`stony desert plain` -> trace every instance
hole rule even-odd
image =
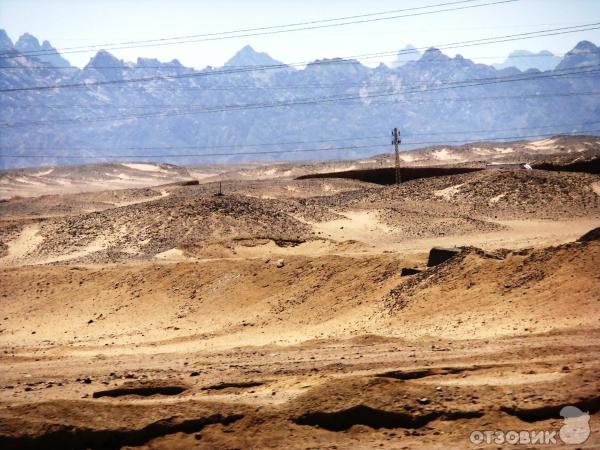
[[[402,167],[451,166],[484,170],[415,179],[393,186],[346,178],[296,178],[311,173],[394,166],[389,155],[358,161],[309,163],[190,166],[135,162],[13,170],[0,173],[0,447],[4,449],[207,448],[345,448],[517,448],[508,442],[472,442],[473,431],[555,431],[556,442],[523,444],[520,448],[561,446],[562,408],[570,404],[589,414],[589,438],[573,448],[600,448],[600,175],[581,171],[525,169],[486,163],[580,161],[600,155],[600,138],[587,136],[529,142],[492,144],[403,152]],[[458,254],[436,266],[426,267],[432,247],[459,248]],[[402,275],[402,269],[417,269],[413,275]]]

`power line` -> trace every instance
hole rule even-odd
[[[600,65],[590,65],[574,69],[566,69],[548,74],[521,75],[516,76],[485,78],[446,83],[425,89],[394,91],[388,91],[364,95],[356,95],[321,97],[259,104],[233,105],[228,105],[199,109],[192,109],[185,111],[163,112],[156,112],[141,114],[134,114],[126,116],[116,116],[91,119],[87,118],[68,119],[49,121],[26,122],[0,125],[0,128],[7,128],[58,123],[96,122],[125,120],[150,117],[161,117],[187,115],[255,109],[259,109],[290,106],[326,103],[341,101],[360,100],[385,96],[419,92],[426,92],[479,86],[493,84],[533,80],[539,79],[567,77],[580,74],[596,74],[600,70],[580,70],[584,68],[590,68],[599,67]]]
[[[513,136],[509,136],[486,138],[478,138],[477,140],[469,139],[470,143],[482,143],[488,141],[498,141],[533,138],[540,137],[546,137],[550,135],[557,136],[565,135],[566,136],[575,136],[582,135],[582,133],[591,133],[600,132],[600,128],[597,129],[585,130],[574,132],[562,132],[535,134]],[[467,145],[464,140],[446,140],[444,141],[432,141],[410,142],[406,142],[405,145],[445,145],[449,143],[463,143],[460,145]]]
[[[329,22],[376,16],[379,15],[391,14],[413,10],[426,9],[434,7],[448,6],[456,4],[475,2],[480,0],[463,0],[453,2],[429,5],[418,7],[395,10],[390,10],[381,12],[350,16],[326,19],[316,20],[305,22],[299,22],[288,24],[228,31],[179,36],[168,38],[163,38],[143,40],[98,44],[83,46],[69,47],[65,47],[58,49],[54,49],[56,52],[70,50],[75,50],[110,47],[117,46],[156,42],[160,42],[176,40],[188,39],[229,34],[233,34],[271,29],[283,28]],[[28,52],[28,54],[36,54],[50,51],[38,51]]]
[[[377,148],[389,148],[389,145],[381,145],[379,146],[352,146],[328,148],[299,149],[287,150],[260,151],[248,152],[225,152],[215,153],[193,154],[126,155],[81,156],[63,155],[0,155],[0,157],[7,158],[36,158],[59,159],[111,159],[134,158],[150,158],[209,157],[232,156],[247,156],[256,155],[279,154],[320,152],[327,152],[343,150],[369,150]],[[471,140],[472,143],[491,141],[524,140],[529,138],[546,137],[550,134],[557,136],[572,136],[581,135],[582,132],[562,132],[557,134],[551,133],[496,137],[492,138],[480,138],[476,140]],[[421,141],[405,142],[405,145],[445,145],[449,143],[461,143],[466,146],[464,140],[444,141]],[[600,132],[600,128],[599,129],[587,130],[586,133],[595,132]]]
[[[179,36],[168,38],[163,38],[112,43],[108,43],[71,47],[65,47],[53,50],[56,52],[71,50],[77,50],[139,44],[155,42],[160,42],[176,40],[191,39],[195,38],[240,33],[290,27],[345,20],[389,14],[413,10],[426,9],[434,7],[447,6],[457,4],[474,2],[480,0],[464,0],[453,2],[429,5],[418,7],[395,10],[390,10],[381,12],[350,16],[293,23],[289,24],[235,30],[229,31]],[[26,56],[37,55],[41,53],[53,52],[49,50],[40,50],[38,51],[26,52]]]
[[[318,24],[324,22],[347,20],[342,18],[308,22],[297,24],[302,26],[298,28],[279,30],[275,28],[289,27],[293,25],[285,25],[257,28],[256,32],[236,31],[197,35],[193,39],[171,38],[170,40],[178,39],[174,42],[165,42],[170,38],[140,41],[132,41],[123,45],[119,44],[105,45],[110,50],[176,45],[186,43],[210,41],[256,36],[268,35],[335,27],[403,18],[477,8],[515,2],[520,0],[498,0],[491,2],[422,12],[385,17],[365,18],[370,16],[387,14],[385,13],[373,13],[355,16],[361,19],[338,23]],[[393,13],[466,3],[470,3],[477,0],[463,0],[459,1],[392,11]],[[97,50],[98,45],[68,49],[62,49],[61,54],[83,53]],[[58,54],[60,50],[30,52],[29,56],[41,56]],[[15,58],[19,55],[5,55],[0,58]]]
[[[570,93],[548,94],[527,94],[512,96],[498,96],[476,97],[451,97],[415,100],[401,99],[383,100],[370,103],[370,105],[380,105],[400,103],[441,103],[464,102],[494,101],[498,100],[500,101],[508,99],[538,99],[568,97],[593,96],[600,95],[600,92],[568,92]]]
[[[50,156],[46,155],[0,155],[0,157],[15,158],[20,158],[24,157],[33,158],[50,158],[83,159],[127,158],[156,158],[179,157],[212,156],[229,156],[275,154],[328,151],[341,150],[364,149],[365,146],[346,146],[344,147],[328,148],[306,149],[283,150],[271,151],[236,152],[209,153],[205,154],[187,154],[143,155],[121,155],[92,156],[54,155]],[[376,146],[373,148],[386,147],[388,146]]]
[[[78,105],[68,104],[70,105],[11,105],[5,104],[4,108],[21,109],[33,109],[37,108],[56,109],[80,109],[84,110],[102,108],[125,109],[137,109],[146,108],[150,109],[159,108],[163,109],[184,107],[201,107],[205,105],[189,104],[154,104],[132,105],[106,105],[100,104]],[[445,97],[429,99],[419,99],[418,103],[431,103],[461,101],[479,101],[498,100],[513,99],[517,98],[522,99],[549,98],[562,97],[585,96],[591,96],[600,95],[600,92],[586,91],[588,92],[572,92],[545,94],[530,94],[511,96],[463,97]],[[379,102],[375,104],[394,103],[410,103],[415,100],[400,99],[386,102]],[[413,92],[408,94],[413,96],[422,92]],[[370,87],[373,85],[363,86]]]
[[[305,61],[297,63],[256,66],[242,66],[238,69],[226,69],[179,74],[114,80],[97,81],[89,83],[84,82],[78,83],[57,84],[44,86],[35,86],[0,89],[0,92],[34,91],[69,88],[115,85],[142,82],[160,81],[190,78],[200,78],[219,75],[226,75],[257,71],[289,68],[295,66],[310,64],[311,66],[333,64],[359,64],[355,61],[347,61],[337,58],[333,60],[318,60],[310,62]],[[600,29],[600,22],[572,27],[564,27],[539,31],[487,38],[439,45],[434,48],[441,49],[476,46],[540,37],[559,35]],[[375,57],[389,52],[380,52],[360,55],[353,55],[345,58]]]
[[[484,131],[487,133],[521,131],[525,130],[554,128],[573,127],[584,127],[590,125],[600,124],[600,121],[589,121],[591,122],[569,123],[555,124],[549,125],[517,128],[513,127],[500,129],[486,130]],[[485,130],[453,131],[448,131],[431,132],[421,133],[415,133],[405,132],[404,137],[437,135],[456,134],[465,134],[480,133]]]
[[[171,146],[149,147],[125,147],[121,148],[115,147],[101,149],[97,148],[90,149],[90,148],[83,146],[75,148],[56,147],[32,148],[28,148],[28,150],[93,150],[98,151],[115,149],[134,150],[149,150],[172,149],[196,149],[194,150],[203,149],[234,148],[250,148],[268,146],[275,146],[292,145],[309,144],[335,142],[354,140],[363,140],[378,139],[385,136],[380,135],[375,136],[353,137],[332,139],[328,139],[305,141],[294,141],[267,143],[263,143],[238,145],[221,145],[204,147],[192,146]],[[5,150],[15,148],[13,147],[0,147],[0,150]]]
[[[197,70],[193,68],[185,66],[174,66],[167,62],[157,66],[132,66],[128,65],[112,66],[93,66],[93,70],[106,70],[110,69],[131,70]],[[562,58],[568,54],[568,53],[528,54],[510,55],[479,55],[473,59],[481,60],[488,59],[496,60],[503,57],[505,60],[519,58],[530,58],[534,59],[543,58]],[[50,65],[48,66],[28,66],[0,67],[0,71],[5,70],[21,70],[25,71],[42,70],[85,70],[75,66],[58,66]],[[417,54],[423,56],[418,48],[409,51],[404,49],[386,52],[386,57],[389,52],[390,56],[408,54]],[[600,51],[587,50],[578,53],[578,55],[585,54],[599,54]],[[255,67],[257,66],[226,66],[232,68]],[[371,59],[383,55],[378,54],[377,56],[365,57],[360,59]],[[380,61],[386,63],[392,63],[396,60]],[[438,48],[433,45],[426,48]]]
[[[149,147],[127,147],[93,148],[82,146],[74,148],[58,147],[45,147],[41,148],[29,147],[26,150],[46,150],[53,151],[60,150],[64,151],[85,150],[99,151],[120,149],[121,150],[191,150],[208,150],[226,148],[251,148],[267,146],[299,145],[306,144],[326,143],[343,141],[358,140],[387,139],[389,135],[377,135],[375,136],[351,137],[332,139],[326,139],[306,141],[295,141],[234,145],[200,146],[171,146]],[[516,128],[509,128],[485,130],[488,133],[537,129],[559,128],[572,127],[584,127],[600,123],[599,121],[592,122],[557,124],[541,126]],[[449,130],[436,132],[414,133],[406,132],[405,135],[409,137],[420,136],[442,135],[455,134],[470,134],[479,133],[483,130],[456,131]],[[0,147],[0,150],[5,150],[12,149],[15,147]]]
[[[341,86],[363,86],[366,82],[355,82],[353,83],[343,83],[329,84],[319,83],[295,85],[258,85],[238,84],[226,87],[187,86],[181,87],[177,89],[194,89],[206,91],[227,91],[250,90],[283,90],[296,89],[319,88],[333,88]],[[143,70],[178,70],[174,67],[154,66],[133,67],[127,66],[104,66],[100,67],[94,66],[93,70],[102,69]],[[36,70],[46,70],[81,69],[74,67],[37,66],[39,67],[0,67],[0,71],[5,70],[21,70],[25,71]],[[553,54],[541,55],[533,54],[531,55],[515,55],[507,57],[504,63],[509,59],[518,58],[561,58],[567,54]],[[338,61],[326,60],[325,64],[356,64],[355,61],[344,60]],[[600,54],[600,50],[594,51],[586,51],[577,52],[579,56],[584,54],[591,55]],[[501,56],[478,56],[476,60],[487,59],[496,59]],[[395,63],[397,60],[380,60],[379,62],[388,65]],[[429,59],[434,61],[436,60],[445,61],[448,56],[443,54],[438,58]],[[369,86],[378,85],[382,85],[386,83],[373,83]],[[391,65],[389,70],[395,70]],[[194,70],[190,68],[183,68],[186,70]],[[376,57],[368,57],[364,59],[370,59]],[[255,66],[243,66],[246,67],[257,67]],[[470,61],[474,61],[468,58],[465,58]],[[489,66],[494,68],[494,64]],[[517,67],[513,66],[506,66],[509,67]]]
[[[99,151],[120,149],[126,150],[210,150],[224,148],[251,148],[265,146],[295,145],[325,143],[334,142],[356,140],[389,139],[389,135],[378,135],[374,136],[352,137],[332,139],[327,139],[307,141],[299,141],[235,145],[207,146],[170,146],[148,147],[128,147],[92,148],[83,146],[72,148],[61,147],[49,148],[50,147],[38,148],[30,147],[26,149],[29,150],[72,151],[76,150]],[[592,122],[574,123],[565,123],[530,127],[508,128],[485,130],[486,133],[509,132],[555,128],[580,127],[585,127],[600,124],[600,121],[590,121]],[[446,131],[414,133],[406,132],[405,137],[440,135],[455,134],[475,134],[480,133],[484,130],[470,130],[456,131],[450,130]],[[436,141],[433,143],[458,142],[464,142],[465,139],[450,141]],[[409,145],[428,143],[432,142],[408,142]],[[0,151],[15,148],[13,147],[0,147]],[[166,156],[189,156],[187,155],[170,154]],[[584,129],[573,133],[581,133],[586,132]],[[364,145],[359,146],[345,147],[346,148],[364,147]],[[234,153],[237,154],[245,154],[246,152]],[[301,152],[304,149],[296,149]],[[543,134],[546,135],[551,132],[547,132]],[[491,140],[491,137],[484,140]]]
[[[300,89],[332,89],[342,87],[364,87],[368,88],[376,86],[389,86],[392,82],[379,82],[366,84],[369,82],[353,82],[347,83],[343,82],[339,82],[335,84],[327,84],[281,85],[277,86],[259,85],[254,86],[241,84],[242,85],[230,85],[227,87],[208,87],[203,85],[189,86],[166,86],[156,85],[152,86],[152,91],[168,89],[170,91],[201,91],[200,93],[207,91],[221,91],[225,92],[250,91],[274,91]],[[528,73],[520,71],[520,74],[512,74],[509,76],[524,75]],[[397,77],[394,81],[400,81]],[[561,69],[553,69],[555,71]],[[539,73],[546,73],[547,71]]]
[[[302,105],[311,105],[323,103],[340,102],[387,96],[389,95],[435,91],[449,89],[454,89],[500,83],[523,81],[528,81],[533,79],[567,77],[575,76],[578,74],[597,74],[600,70],[590,70],[583,72],[579,71],[568,73],[553,75],[543,75],[535,77],[504,79],[493,78],[488,81],[452,86],[456,82],[448,83],[450,86],[437,86],[433,88],[410,91],[388,91],[365,95],[337,96],[326,97],[269,103],[238,105],[229,105],[207,108],[168,112],[153,112],[141,114],[133,114],[125,116],[102,117],[93,119],[85,118],[67,119],[48,121],[27,122],[10,124],[1,124],[0,128],[5,128],[62,123],[96,122],[113,121],[158,117],[163,117],[189,115],[258,109],[272,108]]]

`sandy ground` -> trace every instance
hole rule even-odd
[[[591,433],[577,448],[600,447],[600,373],[597,361],[600,355],[600,241],[597,234],[581,242],[577,238],[600,225],[598,177],[578,174],[547,174],[537,171],[525,180],[520,173],[504,172],[412,181],[398,189],[339,180],[241,182],[228,185],[225,197],[214,197],[214,185],[162,187],[17,199],[1,204],[0,264],[0,448],[485,448],[512,447],[505,443],[473,443],[468,439],[473,431],[519,430],[556,432],[555,447],[569,429],[560,412],[565,405],[578,406]],[[463,246],[459,255],[435,267],[425,267],[432,246]],[[400,276],[404,267],[424,269],[414,276]],[[161,174],[160,169],[132,165],[126,168]]]
[[[36,197],[42,195],[48,195],[104,191],[108,189],[127,189],[148,187],[195,178],[200,179],[200,175],[185,168],[167,164],[145,163],[108,163],[104,164],[81,166],[54,166],[42,169],[38,168],[0,172],[0,199],[6,199],[24,197]]]

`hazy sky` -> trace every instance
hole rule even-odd
[[[444,0],[372,0],[368,2],[351,0],[256,1],[228,0],[210,1],[168,0],[0,0],[0,24],[14,41],[24,32],[29,32],[42,41],[47,39],[57,48],[191,35],[284,24],[414,7],[444,2]],[[178,58],[184,65],[196,67],[220,66],[246,43],[287,63],[321,58],[396,50],[410,44],[419,47],[600,21],[600,0],[520,0],[516,2],[473,9],[317,30],[303,31],[267,36],[244,37],[225,40],[131,49],[111,50],[117,57],[133,61],[139,56],[157,58],[164,61]],[[594,31],[444,51],[451,55],[458,53],[487,64],[503,60],[512,49],[525,49],[536,51],[547,49],[557,54],[570,50],[579,40],[587,39],[599,43],[600,32]],[[74,65],[85,66],[94,52],[65,55]],[[392,57],[383,57],[375,61],[364,61],[373,66],[380,61],[391,63]]]

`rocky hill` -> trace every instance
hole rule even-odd
[[[397,207],[406,202],[411,202],[428,210],[441,209],[474,218],[479,217],[522,219],[542,218],[547,219],[567,215],[571,217],[594,215],[600,217],[600,186],[597,175],[558,172],[514,170],[484,170],[478,172],[410,181],[398,186],[393,186],[371,191],[364,197],[357,193],[345,194],[355,202],[364,202],[368,204],[381,204],[387,207]]]

